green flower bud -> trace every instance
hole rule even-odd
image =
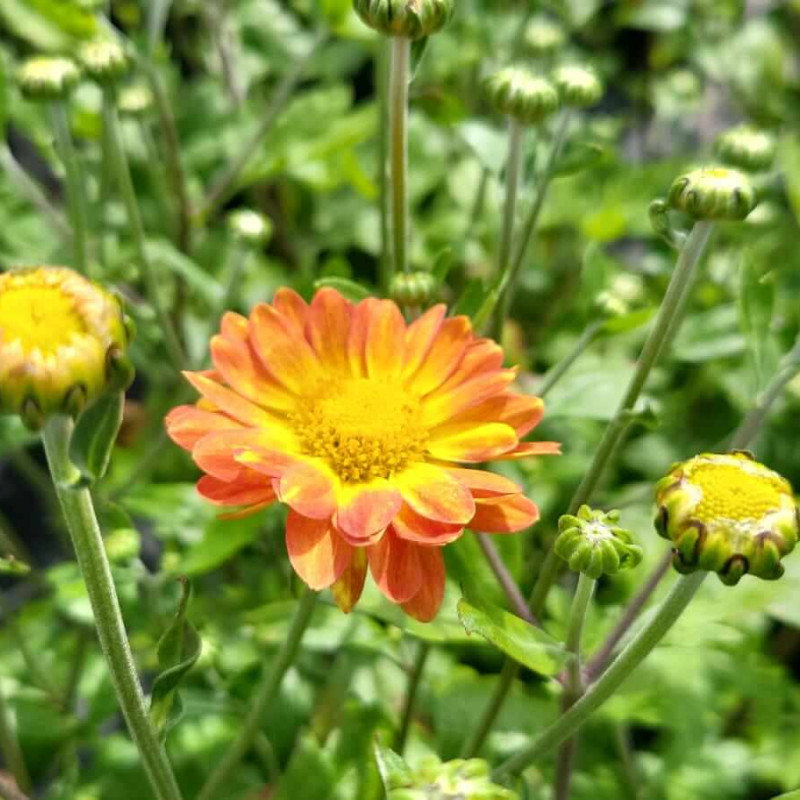
[[[791,487],[780,475],[754,460],[749,453],[737,452],[729,454],[702,454],[677,465],[656,486],[658,510],[656,530],[674,544],[674,565],[681,573],[703,570],[716,572],[724,584],[735,585],[745,573],[767,580],[778,579],[785,572],[780,560],[795,547],[800,529],[800,520]]]
[[[484,84],[487,96],[494,109],[498,112],[509,116],[523,124],[529,125],[539,122],[557,110],[559,106],[558,92],[551,82],[519,68],[506,68],[489,77]]]
[[[619,515],[618,511],[602,512],[583,504],[576,515],[563,515],[559,521],[559,533],[554,546],[556,554],[567,561],[570,569],[596,579],[603,575],[613,575],[620,571],[638,566],[642,558],[642,550],[633,541],[632,535],[617,525]]]
[[[99,39],[85,43],[79,50],[78,58],[87,76],[98,84],[105,86],[115,86],[129,71],[131,67],[131,60],[124,47],[118,42],[112,39]]]
[[[40,428],[51,414],[64,413],[76,417],[104,392],[127,388],[133,377],[133,369],[126,354],[130,331],[120,301],[106,290],[69,269],[56,267],[40,267],[7,272],[0,276],[0,413],[19,414],[26,425],[34,430]]]
[[[524,36],[524,42],[529,52],[536,57],[550,56],[564,45],[566,38],[564,30],[558,23],[546,18],[535,18],[527,25]]]
[[[432,756],[422,762],[407,782],[412,784],[388,791],[388,800],[517,800],[517,795],[509,790],[492,783],[488,764],[480,759],[458,759],[444,763]]]
[[[66,98],[79,81],[80,75],[78,67],[71,59],[60,57],[35,57],[27,60],[21,65],[16,74],[17,81],[23,95],[31,100],[54,100]]]
[[[715,143],[715,151],[718,157],[725,163],[748,172],[757,172],[766,170],[770,168],[775,158],[777,148],[775,139],[770,133],[744,125],[725,132],[718,137]]]
[[[435,277],[427,272],[414,272],[407,274],[403,273],[397,274],[393,277],[390,289],[390,297],[399,304],[405,306],[427,306],[436,299],[438,287]]]
[[[254,247],[266,244],[272,236],[273,226],[269,218],[258,212],[250,209],[239,209],[230,213],[227,218],[227,226],[235,236],[243,242]]]
[[[756,193],[749,180],[740,172],[722,167],[699,168],[676,179],[669,192],[668,202],[671,207],[680,210],[696,220],[720,220],[739,221],[745,219],[757,204]]]
[[[117,105],[121,114],[131,117],[137,117],[147,114],[153,106],[154,99],[151,89],[146,84],[139,83],[124,87],[120,91],[117,100]]]
[[[440,31],[450,20],[454,11],[455,0],[354,0],[355,11],[365,24],[386,36],[397,36],[415,40],[432,35]]]
[[[558,90],[563,104],[569,107],[584,108],[594,105],[601,99],[603,92],[603,85],[592,69],[575,65],[565,65],[557,69],[552,76]]]

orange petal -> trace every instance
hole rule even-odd
[[[308,305],[297,292],[286,287],[281,287],[275,293],[273,299],[273,306],[285,319],[292,328],[301,335],[303,335],[308,317]]]
[[[234,448],[233,457],[237,463],[270,478],[279,478],[291,467],[299,462],[299,458],[284,451],[261,446],[245,445]]]
[[[377,302],[377,298],[367,297],[352,308],[350,328],[348,336],[347,351],[351,374],[355,377],[363,377],[367,374],[366,367],[366,344],[369,332],[369,325],[372,314],[372,310]]]
[[[286,544],[290,562],[299,576],[311,589],[319,591],[330,586],[341,577],[352,561],[353,549],[335,530],[329,520],[310,519],[290,510],[286,524]]]
[[[315,354],[310,345],[287,319],[272,307],[261,303],[252,311],[251,318],[250,340],[258,357],[270,373],[284,386],[295,393],[303,393],[320,375],[319,363]]]
[[[249,330],[249,320],[242,315],[232,311],[228,311],[223,314],[220,325],[220,332],[222,336],[229,339],[234,342],[242,342],[247,341]]]
[[[406,613],[421,622],[429,622],[434,619],[442,603],[444,596],[446,578],[441,548],[419,548],[419,555],[423,576],[422,584],[419,591],[408,601],[404,602],[402,606]]]
[[[273,378],[255,356],[248,341],[236,341],[230,338],[219,335],[212,338],[210,346],[212,358],[216,368],[227,384],[243,396],[261,406],[285,411],[292,409],[296,401],[295,397]]]
[[[539,455],[561,455],[561,443],[555,442],[522,442],[512,451],[501,456],[497,456],[492,460],[514,460]]]
[[[419,592],[422,585],[423,577],[419,555],[420,547],[397,537],[390,528],[380,542],[366,549],[372,576],[382,593],[392,602],[401,603],[408,601]]]
[[[184,405],[172,409],[165,418],[165,424],[167,433],[174,442],[186,450],[191,451],[197,443],[201,439],[211,432],[225,430],[240,430],[244,427],[240,423],[221,413],[203,410],[194,406]]]
[[[413,511],[408,505],[404,505],[392,521],[392,526],[397,536],[408,541],[430,546],[442,546],[458,539],[463,534],[463,526],[455,524],[449,524],[435,521],[422,516]]]
[[[523,494],[518,494],[477,500],[475,514],[468,527],[476,531],[491,533],[502,533],[515,532],[528,527],[535,523],[539,517],[539,512],[537,506]]]
[[[218,514],[217,519],[222,520],[233,520],[242,519],[253,515],[267,508],[274,503],[274,499],[273,499],[266,502],[248,506],[229,512]]]
[[[257,504],[263,507],[267,503],[275,502],[276,496],[270,482],[265,480],[263,476],[244,473],[240,478],[233,482],[222,481],[212,476],[206,475],[199,480],[197,486],[198,493],[207,500],[217,505],[230,506],[247,506]]]
[[[278,495],[280,500],[302,515],[314,519],[330,519],[336,509],[335,476],[320,465],[305,461],[298,461],[282,474],[280,478]]]
[[[422,404],[422,420],[424,425],[431,427],[450,421],[456,415],[487,400],[491,397],[503,393],[516,376],[516,369],[509,369],[481,373],[453,388],[446,389],[442,388],[426,396]]]
[[[471,520],[475,510],[475,503],[469,489],[457,478],[441,467],[426,463],[419,463],[411,466],[396,477],[393,482],[400,490],[404,501],[417,513],[432,520],[451,524],[464,525]]]
[[[487,422],[492,421],[502,422],[514,428],[518,437],[523,437],[538,424],[544,413],[544,402],[538,397],[522,395],[514,393],[508,393],[503,395],[490,398],[482,403],[466,410],[452,419],[452,422],[481,421]]]
[[[350,613],[360,598],[363,590],[367,569],[367,557],[365,548],[356,548],[353,552],[352,560],[341,576],[330,588],[335,602],[339,609],[346,614]]]
[[[407,378],[407,385],[419,396],[426,395],[444,382],[457,368],[471,341],[471,324],[468,318],[461,316],[444,319],[430,348],[418,369]]]
[[[481,339],[472,341],[458,367],[454,372],[436,391],[448,391],[483,372],[493,372],[499,370],[502,366],[504,357],[502,347],[492,340],[488,339]]]
[[[403,378],[411,377],[419,368],[427,356],[441,328],[447,308],[444,304],[438,304],[429,309],[407,327],[405,338],[405,352],[403,370]]]
[[[495,473],[476,469],[465,469],[447,466],[447,471],[458,479],[470,489],[472,495],[475,499],[505,495],[517,494],[522,491],[521,487],[509,479]]]
[[[200,393],[217,407],[234,418],[248,425],[257,426],[268,426],[274,422],[274,417],[266,411],[248,400],[236,392],[198,373],[184,372],[184,376]]]
[[[239,454],[244,450],[269,451],[274,450],[283,451],[283,442],[265,429],[240,429],[236,430],[212,432],[199,441],[193,450],[192,456],[196,464],[205,472],[225,481],[235,480],[245,468],[239,460]]]
[[[365,348],[365,362],[368,375],[373,378],[382,378],[393,379],[399,376],[402,370],[406,328],[404,319],[397,305],[390,300],[381,300],[372,305]]]
[[[440,426],[431,432],[431,439],[428,444],[427,450],[433,457],[447,461],[454,461],[480,463],[512,450],[518,441],[515,431],[508,425],[493,422],[483,424],[465,423]]]
[[[369,539],[385,529],[402,506],[402,499],[398,490],[391,486],[387,480],[379,478],[366,484],[343,488],[340,494],[336,520],[337,527],[346,535],[350,541]]]
[[[347,347],[352,313],[352,304],[332,288],[323,288],[317,292],[312,301],[309,314],[308,335],[310,342],[322,364],[329,369],[339,371],[349,371],[349,367]]]

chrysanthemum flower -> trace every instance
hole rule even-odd
[[[349,611],[361,595],[367,566],[384,595],[420,620],[432,620],[442,600],[445,578],[441,547],[460,537],[467,526],[482,532],[513,532],[529,526],[538,518],[537,508],[510,479],[458,465],[558,452],[556,442],[519,442],[541,420],[543,402],[511,391],[516,370],[502,368],[503,350],[491,340],[476,338],[466,317],[445,318],[445,306],[435,306],[408,326],[394,302],[369,298],[355,305],[326,287],[308,305],[293,290],[279,289],[272,305],[259,304],[248,318],[229,312],[223,317],[220,334],[210,341],[215,370],[185,375],[203,397],[196,405],[176,408],[167,417],[167,429],[173,441],[189,451],[206,475],[197,483],[200,494],[215,504],[238,507],[234,514],[254,512],[279,500],[290,507],[285,533],[289,558],[298,575],[315,591],[330,587],[341,609]]]

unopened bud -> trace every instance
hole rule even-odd
[[[71,59],[60,57],[35,57],[27,60],[21,65],[16,74],[18,84],[24,96],[31,100],[55,100],[67,97],[80,80],[80,72],[77,66]]]
[[[433,302],[436,298],[438,287],[434,276],[426,272],[414,272],[409,274],[401,273],[397,274],[393,277],[390,289],[390,298],[401,305],[410,307],[419,306],[424,307]]]
[[[415,40],[432,35],[440,31],[451,19],[455,5],[454,0],[354,0],[355,11],[364,23],[384,35],[402,37]]]
[[[546,18],[535,18],[526,26],[524,37],[524,42],[529,52],[536,57],[543,57],[550,56],[564,45],[566,38],[564,30],[558,23]]]
[[[553,80],[559,92],[562,104],[569,107],[584,108],[594,105],[601,99],[603,92],[603,86],[596,74],[590,69],[585,67],[565,65],[556,69],[553,75]]]
[[[272,224],[268,217],[252,209],[239,209],[230,213],[227,218],[228,228],[237,238],[251,246],[262,246],[270,240],[273,230]]]
[[[488,78],[484,84],[487,96],[494,109],[498,112],[509,116],[523,124],[528,125],[540,122],[559,108],[559,99],[557,90],[549,80],[533,75],[525,70],[513,67],[501,70]]]
[[[750,181],[741,173],[735,170],[722,167],[699,168],[676,179],[669,192],[668,202],[671,207],[680,210],[696,220],[717,220],[740,221],[746,218],[757,204],[756,193]]]
[[[130,71],[131,61],[127,52],[120,43],[112,39],[99,39],[85,43],[79,50],[79,60],[87,76],[97,83],[103,86],[114,86]]]
[[[744,125],[720,134],[715,143],[715,151],[720,160],[725,163],[748,172],[760,172],[770,168],[776,155],[776,140],[770,133]]]

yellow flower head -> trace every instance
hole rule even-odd
[[[0,413],[20,414],[28,427],[39,428],[49,414],[59,413],[78,414],[108,388],[126,386],[132,378],[132,369],[125,355],[129,334],[121,304],[112,294],[69,269],[57,267],[38,267],[12,271],[0,275]]]
[[[659,509],[656,525],[659,533],[673,542],[675,547],[675,567],[683,573],[700,569],[717,572],[724,583],[734,585],[747,573],[767,580],[778,579],[785,571],[779,560],[794,548],[798,537],[798,511],[790,484],[777,473],[758,463],[748,453],[737,452],[729,454],[701,454],[678,465],[657,484],[657,501]]]

